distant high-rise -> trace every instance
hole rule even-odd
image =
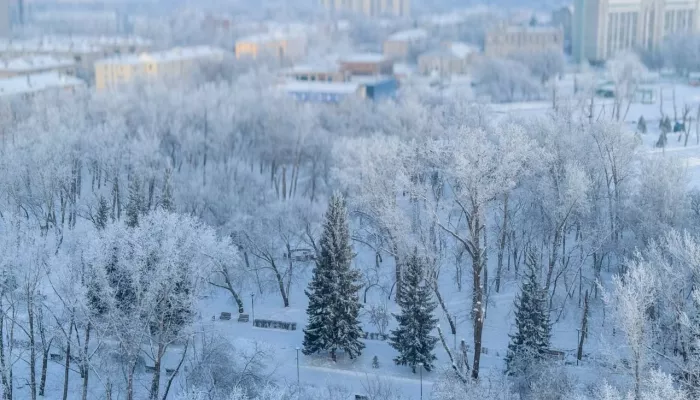
[[[10,8],[9,4],[10,0],[0,0],[0,37],[10,37]]]
[[[700,0],[575,0],[572,27],[572,55],[577,62],[590,61],[603,61],[622,51],[639,48],[650,50],[658,49],[661,44],[668,36],[693,33],[698,31]]]
[[[389,16],[404,17],[410,16],[411,12],[411,0],[321,0],[321,3],[325,10],[333,14],[360,14],[369,17]]]

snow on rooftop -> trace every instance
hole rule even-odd
[[[389,36],[387,40],[394,41],[412,41],[426,39],[428,36],[428,32],[424,29],[418,28],[416,29],[406,30],[397,32]]]
[[[550,26],[532,26],[518,25],[514,26],[512,25],[507,27],[506,28],[506,32],[509,33],[530,32],[533,33],[556,33],[562,30],[558,27]]]
[[[355,53],[357,54],[352,54],[345,56],[341,58],[341,62],[356,63],[376,63],[383,62],[389,59],[382,54],[378,53]]]
[[[275,32],[263,33],[246,36],[241,38],[237,39],[237,42],[262,43],[285,40],[289,40],[302,39],[303,35],[296,33],[286,33],[277,31]]]
[[[82,36],[43,36],[34,38],[18,40],[6,39],[0,39],[0,51],[19,51],[34,52],[57,51],[92,52],[98,52],[103,50],[107,47],[118,46],[149,46],[153,43],[149,40],[138,37]]]
[[[356,82],[325,82],[291,81],[280,85],[281,89],[287,92],[294,93],[311,93],[344,94],[351,94],[356,92],[360,86],[360,83]]]
[[[449,49],[454,56],[460,58],[464,58],[468,56],[473,53],[477,53],[481,50],[479,48],[473,45],[467,43],[461,42],[453,42],[449,44]]]
[[[104,59],[96,61],[95,64],[140,64],[150,62],[159,62],[195,59],[210,57],[223,57],[226,52],[222,49],[209,46],[198,46],[194,47],[178,47],[166,51],[118,56]]]
[[[47,72],[1,79],[0,80],[0,96],[5,96],[44,91],[45,90],[79,86],[84,86],[85,82],[73,76],[62,75],[57,72]]]
[[[467,57],[471,54],[480,52],[479,48],[473,45],[467,43],[461,42],[452,42],[441,45],[443,46],[437,49],[426,52],[424,55],[431,56],[448,57],[446,58],[452,57],[456,58],[463,59]]]
[[[301,73],[324,72],[338,72],[338,68],[337,64],[333,63],[316,63],[310,64],[299,64],[292,67],[286,70],[286,72],[291,73]]]
[[[27,72],[63,68],[74,66],[75,64],[74,60],[63,58],[58,58],[46,55],[34,55],[4,60],[0,60],[0,71],[13,72]]]

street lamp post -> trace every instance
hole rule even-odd
[[[419,368],[420,372],[420,399],[422,400],[423,398],[423,388],[422,377],[423,363],[418,363]]]
[[[299,364],[299,353],[300,347],[297,346],[296,349],[296,355],[297,373],[297,384],[298,386],[300,385],[300,381]]]
[[[252,322],[254,326],[255,315],[254,312],[254,292],[252,292],[250,293],[251,299],[251,304],[252,318]]]

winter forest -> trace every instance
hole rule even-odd
[[[644,136],[657,135],[624,122],[630,99],[622,96],[602,106],[590,87],[569,96],[555,94],[548,109],[537,115],[507,114],[458,94],[437,95],[406,85],[397,100],[377,103],[351,100],[335,106],[304,105],[269,88],[272,76],[263,68],[231,76],[208,70],[188,81],[133,86],[119,92],[48,93],[0,102],[0,378],[3,399],[299,400],[408,399],[479,399],[682,400],[700,397],[700,193],[692,188],[692,174],[671,151],[648,151]],[[619,63],[619,88],[634,84],[635,64]]]

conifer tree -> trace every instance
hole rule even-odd
[[[430,334],[436,326],[438,320],[432,316],[437,304],[431,298],[431,290],[424,278],[424,262],[418,257],[417,249],[407,261],[406,271],[402,278],[402,293],[398,300],[401,311],[400,315],[393,314],[399,325],[397,329],[392,331],[390,337],[390,344],[400,353],[393,361],[398,365],[409,365],[415,374],[417,364],[422,363],[427,372],[433,368],[433,362],[436,358],[433,352],[438,339]]]
[[[642,134],[646,134],[647,132],[647,127],[646,122],[643,116],[640,116],[640,117],[637,124],[637,131]]]
[[[109,207],[106,199],[101,195],[98,203],[98,207],[95,216],[93,220],[95,226],[97,230],[101,230],[105,229],[109,216]]]
[[[160,203],[161,208],[169,212],[175,211],[173,200],[173,196],[171,182],[171,172],[168,168],[165,175],[164,181]]]
[[[514,335],[510,335],[511,339],[506,357],[506,374],[515,375],[521,372],[534,361],[541,360],[550,343],[551,329],[546,294],[540,284],[538,275],[537,258],[535,254],[529,253],[526,262],[527,271],[521,288],[521,292],[515,301],[516,310],[515,314],[517,331]]]
[[[126,224],[130,227],[136,227],[139,223],[139,216],[143,207],[143,199],[141,193],[141,184],[138,176],[134,176],[132,180],[129,183],[129,194],[128,203],[126,209]]]
[[[336,360],[336,351],[342,349],[351,359],[360,355],[365,346],[360,340],[363,334],[359,319],[360,304],[358,292],[361,287],[361,277],[359,272],[351,267],[352,253],[345,201],[339,194],[334,194],[330,200],[323,227],[323,232],[320,241],[320,251],[309,287],[305,292],[309,299],[307,313],[309,320],[304,332],[303,353],[308,355],[322,351],[329,351],[332,359]]]

